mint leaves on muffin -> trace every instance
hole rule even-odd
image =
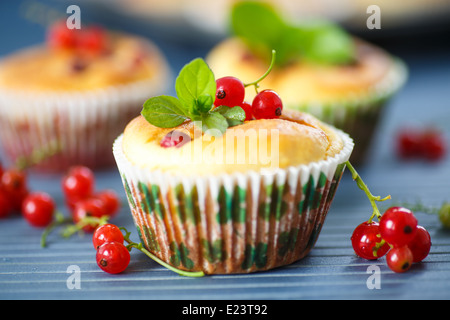
[[[228,127],[242,124],[246,117],[244,110],[238,106],[221,106],[215,109],[213,105],[216,93],[216,83],[214,74],[203,59],[197,58],[184,66],[176,79],[175,86],[177,97],[163,95],[150,98],[143,104],[142,116],[150,123],[155,126],[162,128],[172,128],[180,125],[188,119],[201,122],[202,130],[205,132],[210,129],[215,129],[223,135]]]

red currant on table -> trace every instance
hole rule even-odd
[[[1,176],[0,187],[5,193],[9,199],[13,210],[20,210],[24,199],[28,195],[29,191],[28,191],[26,175],[23,171],[14,169],[5,170]]]
[[[94,198],[91,198],[84,200],[77,203],[74,210],[72,214],[74,222],[77,223],[83,220],[84,218],[89,217],[102,218],[106,213],[102,201]],[[87,225],[82,229],[87,232],[93,232],[99,225]]]
[[[400,247],[405,245],[409,243],[415,236],[417,231],[417,220],[412,212],[408,209],[400,207],[391,207],[381,216],[379,226],[380,233],[382,238],[390,244],[396,247]]]
[[[30,225],[37,227],[44,227],[48,225],[52,222],[55,210],[55,204],[51,196],[46,193],[42,192],[38,192],[34,193],[30,193],[25,199],[22,206],[22,213],[24,217]]]
[[[122,243],[116,242],[108,242],[103,244],[98,248],[96,256],[96,260],[99,267],[104,271],[108,273],[115,274],[123,272],[129,264],[130,260],[130,254],[128,250]]]
[[[103,190],[95,195],[95,198],[100,200],[101,201],[102,201],[105,212],[109,217],[113,217],[118,211],[120,207],[120,200],[116,192],[112,190]]]
[[[378,223],[374,222],[364,222],[359,225],[354,231],[351,238],[353,248],[356,254],[360,257],[369,260],[374,260],[379,258],[385,255],[389,251],[390,247],[387,243],[382,241],[379,230]]]
[[[401,247],[397,247],[390,250],[386,257],[387,264],[390,269],[395,272],[400,273],[404,272],[409,270],[412,265],[413,261],[413,255],[410,249],[406,245]]]
[[[431,238],[427,230],[423,226],[418,226],[416,234],[412,241],[408,243],[408,247],[411,251],[413,255],[413,262],[415,263],[420,262],[425,259],[428,255],[430,251],[432,243],[431,242]]]
[[[447,147],[446,146],[446,142],[442,134],[435,129],[431,128],[423,130],[404,129],[399,132],[397,139],[397,152],[400,157],[405,159],[412,158],[423,158],[432,161],[436,161],[441,159],[445,156]]]
[[[446,144],[444,139],[442,135],[438,132],[434,130],[428,130],[423,133],[422,140],[422,149],[423,155],[427,160],[435,161],[439,160],[445,156],[446,150]]]
[[[397,141],[397,149],[398,155],[402,158],[407,159],[417,157],[422,154],[422,143],[421,134],[411,129],[404,129],[398,134]]]
[[[255,119],[271,119],[278,118],[282,113],[283,105],[280,97],[275,91],[271,90],[264,90],[256,95],[252,103],[252,112]]]
[[[95,178],[93,172],[89,168],[82,166],[75,166],[70,169],[67,175],[63,178],[62,183],[62,187],[68,203],[69,207],[73,208],[75,203],[82,199],[85,199],[89,197],[93,194],[95,182]]]
[[[239,106],[243,101],[245,97],[245,89],[244,85],[241,80],[234,77],[229,76],[217,79],[216,82],[217,89],[216,90],[216,97],[214,103],[215,107],[222,106],[226,106],[230,107]]]
[[[100,226],[95,230],[95,231],[93,235],[93,242],[94,248],[98,250],[99,247],[105,243],[110,242],[115,242],[122,243],[122,245],[124,241],[124,237],[120,229],[120,228],[115,225],[111,224],[105,224]]]
[[[12,205],[9,198],[8,199],[8,195],[0,188],[0,218],[4,218],[8,216],[12,211]]]

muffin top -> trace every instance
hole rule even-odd
[[[152,170],[160,170],[165,173],[188,175],[214,175],[253,171],[260,172],[265,169],[286,168],[293,166],[305,165],[332,157],[339,153],[343,148],[343,141],[335,130],[312,116],[298,111],[285,110],[279,118],[246,121],[242,124],[228,128],[223,135],[215,136],[203,131],[190,120],[174,128],[160,128],[149,123],[141,116],[137,117],[128,124],[123,134],[122,147],[126,158],[134,165]]]
[[[281,67],[275,67],[270,76],[260,83],[261,89],[270,88],[277,91],[286,105],[296,104],[306,102],[327,102],[343,100],[366,93],[386,77],[387,77],[393,65],[393,60],[390,55],[381,49],[359,39],[354,39],[355,47],[355,60],[350,63],[340,64],[325,64],[308,61],[300,57]],[[254,54],[243,40],[236,37],[231,37],[218,44],[208,55],[206,60],[211,68],[218,77],[225,76],[232,74],[239,78],[244,82],[249,81],[265,71],[267,62]],[[250,99],[256,92],[249,87],[245,95]]]
[[[123,33],[108,32],[97,27],[86,30],[69,30],[63,26],[59,25],[53,27],[45,44],[25,49],[10,55],[0,62],[0,86],[12,89],[35,91],[64,91],[96,89],[125,84],[155,77],[165,71],[165,61],[155,46],[148,41],[142,38]]]

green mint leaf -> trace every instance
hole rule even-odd
[[[219,106],[212,111],[215,112],[219,113],[223,116],[224,116],[227,121],[229,127],[239,125],[243,123],[246,117],[245,111],[241,108],[242,107],[236,106],[231,108],[227,106]]]
[[[277,47],[279,40],[282,36],[285,29],[285,24],[283,20],[269,4],[266,4],[254,2],[240,2],[233,6],[231,13],[231,31],[236,35],[248,43],[251,48],[261,53],[271,52],[272,48],[278,51]]]
[[[325,22],[319,22],[312,25],[304,27],[304,33],[306,38],[304,54],[306,58],[314,62],[335,64],[350,63],[354,58],[354,51],[355,53],[354,43],[352,37],[341,28],[333,24]]]
[[[310,61],[326,64],[340,64],[352,62],[354,58],[354,45],[352,37],[338,26],[329,22],[320,22],[314,21],[306,22],[299,26],[284,20],[282,16],[269,4],[252,1],[244,1],[233,6],[230,18],[231,32],[242,39],[256,55],[269,59],[268,53],[276,49],[277,55],[276,66],[284,66],[293,59],[304,58]]]
[[[201,117],[202,125],[202,129],[203,133],[208,131],[208,133],[214,136],[218,136],[223,135],[228,127],[228,123],[226,118],[221,114],[218,112],[209,112],[211,113],[203,114]]]
[[[197,100],[197,110],[199,110],[201,114],[202,113],[206,113],[210,111],[213,105],[214,101],[212,96],[208,94],[202,94]]]
[[[207,108],[205,103],[210,100],[208,100],[207,96],[214,97],[216,92],[216,84],[214,74],[204,60],[200,58],[197,58],[184,66],[181,70],[175,82],[175,88],[178,98],[184,107],[188,111],[190,115],[200,115]],[[212,107],[212,102],[210,108]]]
[[[157,96],[149,99],[144,103],[142,112],[141,113],[144,118],[150,123],[155,126],[162,128],[172,128],[177,126],[181,124],[188,118],[183,111],[183,107],[178,99],[170,96]]]

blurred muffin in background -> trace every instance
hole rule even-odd
[[[297,24],[287,20],[267,4],[255,2],[240,2],[233,7],[230,18],[232,35],[215,46],[208,54],[206,60],[218,78],[224,76],[233,75],[248,83],[257,79],[266,71],[272,49],[276,50],[275,66],[270,75],[260,83],[261,90],[271,88],[283,98],[284,108],[306,111],[326,122],[347,132],[355,141],[355,148],[351,159],[355,164],[363,162],[385,105],[390,99],[403,85],[407,76],[407,71],[403,62],[385,51],[360,39],[353,37],[336,25],[326,21],[303,21]],[[246,96],[250,103],[256,91],[249,85]]]
[[[98,26],[83,27],[79,30],[69,30],[64,22],[58,22],[49,29],[46,43],[16,52],[0,60],[0,137],[5,155],[13,162],[28,161],[40,154],[44,159],[34,168],[45,171],[61,171],[75,164],[82,164],[94,168],[106,167],[114,164],[111,148],[114,139],[125,126],[141,109],[143,103],[149,95],[162,93],[166,90],[169,79],[169,68],[165,58],[159,49],[148,40],[133,35],[108,31]]]

